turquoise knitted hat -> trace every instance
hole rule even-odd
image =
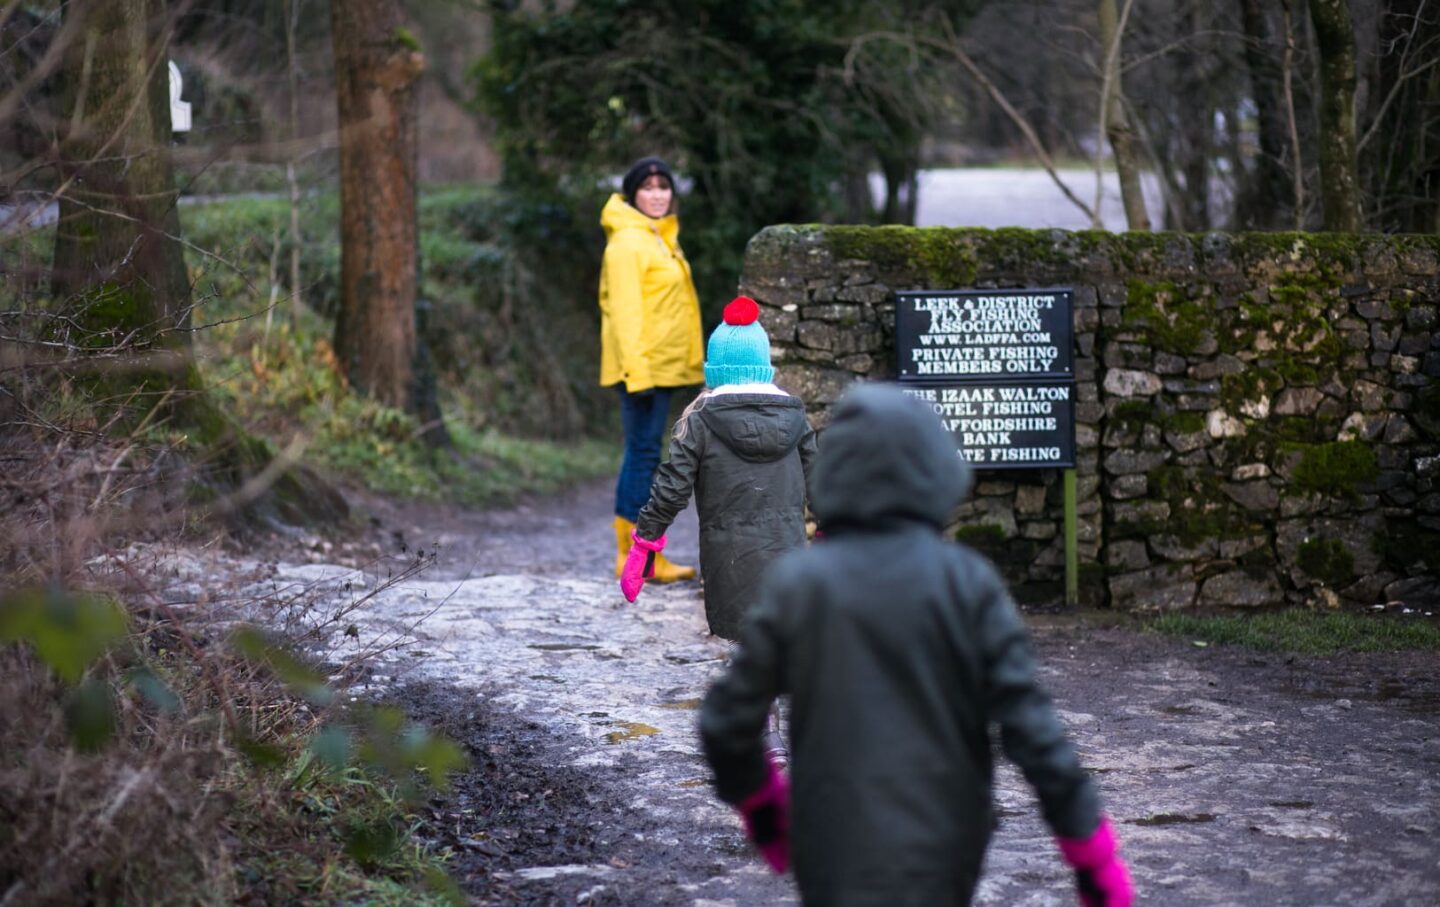
[[[723,313],[723,324],[716,328],[709,340],[705,365],[705,384],[712,389],[726,384],[767,383],[773,380],[774,370],[771,365],[769,340],[763,328],[758,323],[759,311],[757,303],[749,297],[739,296],[728,304]]]

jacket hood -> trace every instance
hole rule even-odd
[[[679,230],[678,217],[672,213],[657,219],[650,218],[626,202],[621,194],[613,193],[601,211],[600,223],[604,229],[607,240],[611,239],[619,232],[629,229],[637,229],[644,232],[647,236],[653,236],[656,231],[672,246],[675,244]]]
[[[871,524],[897,518],[921,521],[942,529],[951,513],[969,494],[973,471],[958,451],[952,436],[927,406],[891,385],[861,384],[852,387],[834,407],[830,421],[821,434],[816,462],[811,506],[822,524]]]
[[[780,459],[796,448],[808,427],[803,404],[798,398],[786,395],[734,393],[715,396],[705,400],[698,412],[706,427],[740,458],[753,462],[770,462]]]

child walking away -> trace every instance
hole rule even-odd
[[[633,603],[648,576],[647,559],[665,548],[665,532],[694,492],[700,527],[700,554],[706,615],[711,633],[732,641],[738,639],[743,616],[757,600],[760,579],[771,561],[805,543],[806,478],[816,451],[815,436],[806,419],[803,402],[774,386],[768,337],[758,322],[758,304],[742,295],[725,307],[724,321],[710,337],[704,371],[707,388],[677,421],[667,462],[658,469],[647,504],[639,511],[632,547],[620,583],[625,597]],[[772,710],[770,748],[778,760],[786,757],[778,731],[778,714]]]
[[[791,857],[804,903],[832,905],[966,905],[972,899],[993,825],[990,725],[998,726],[1001,747],[1033,786],[1064,861],[1075,870],[1082,905],[1126,907],[1134,897],[1114,832],[1046,694],[1038,687],[1027,631],[1001,580],[985,558],[941,536],[949,514],[967,495],[971,472],[933,412],[891,386],[854,387],[835,407],[815,464],[812,505],[825,541],[785,557],[770,570],[730,667],[706,695],[700,716],[701,734],[720,798],[740,809],[746,829],[774,870],[785,871]],[[769,703],[782,693],[792,695],[791,780],[767,763],[760,742]]]

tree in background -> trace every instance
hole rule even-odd
[[[342,250],[340,310],[336,321],[335,352],[351,384],[370,397],[398,409],[425,416],[416,366],[420,353],[416,320],[418,266],[417,195],[418,132],[416,82],[424,67],[424,58],[410,33],[403,27],[398,0],[353,0],[331,3],[331,24],[335,60],[340,133],[340,181]]]
[[[1350,6],[1347,0],[1309,0],[1311,19],[1316,33],[1320,75],[1319,108],[1319,154],[1325,230],[1356,233],[1363,229],[1364,222],[1356,147],[1356,53]]]
[[[1125,106],[1120,64],[1123,36],[1134,0],[1125,0],[1123,10],[1117,11],[1116,0],[1098,0],[1097,14],[1101,54],[1101,68],[1100,127],[1096,132],[1109,140],[1118,175],[1127,225],[1130,230],[1149,231],[1150,223],[1140,182],[1140,165],[1135,136]],[[1093,208],[1097,221],[1100,208],[1100,188],[1097,177],[1096,199]]]
[[[1381,4],[1373,63],[1367,70],[1367,126],[1357,144],[1367,196],[1372,200],[1368,209],[1373,226],[1386,231],[1440,232],[1440,4],[1431,0],[1385,0]]]
[[[1291,154],[1282,64],[1284,37],[1278,37],[1274,14],[1278,12],[1268,0],[1238,0],[1243,31],[1243,52],[1253,104],[1257,149],[1251,166],[1243,172],[1237,191],[1235,225],[1247,229],[1279,229],[1293,226],[1295,199],[1291,189],[1292,181],[1287,175],[1286,159]]]
[[[182,252],[174,179],[169,150],[171,135],[168,86],[167,51],[173,23],[164,0],[115,0],[103,3],[71,3],[63,10],[67,20],[75,16],[74,32],[67,23],[62,72],[59,219],[54,247],[52,291],[62,313],[70,313],[83,334],[69,339],[89,348],[124,346],[128,354],[189,351],[191,292]],[[194,377],[184,355],[169,366],[171,386]],[[152,378],[164,372],[146,371]]]

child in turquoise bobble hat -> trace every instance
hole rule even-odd
[[[707,622],[712,633],[730,641],[738,640],[743,620],[757,596],[760,580],[769,564],[784,553],[804,545],[808,476],[817,451],[816,437],[807,420],[803,402],[775,385],[768,337],[760,322],[757,301],[740,295],[725,307],[722,324],[710,336],[704,370],[707,388],[677,420],[667,462],[660,467],[635,525],[634,544],[622,573],[621,588],[627,600],[634,602],[649,575],[649,558],[664,549],[667,529],[695,492],[700,529],[700,554]],[[773,709],[767,748],[782,763],[788,757],[779,733],[778,712]]]

